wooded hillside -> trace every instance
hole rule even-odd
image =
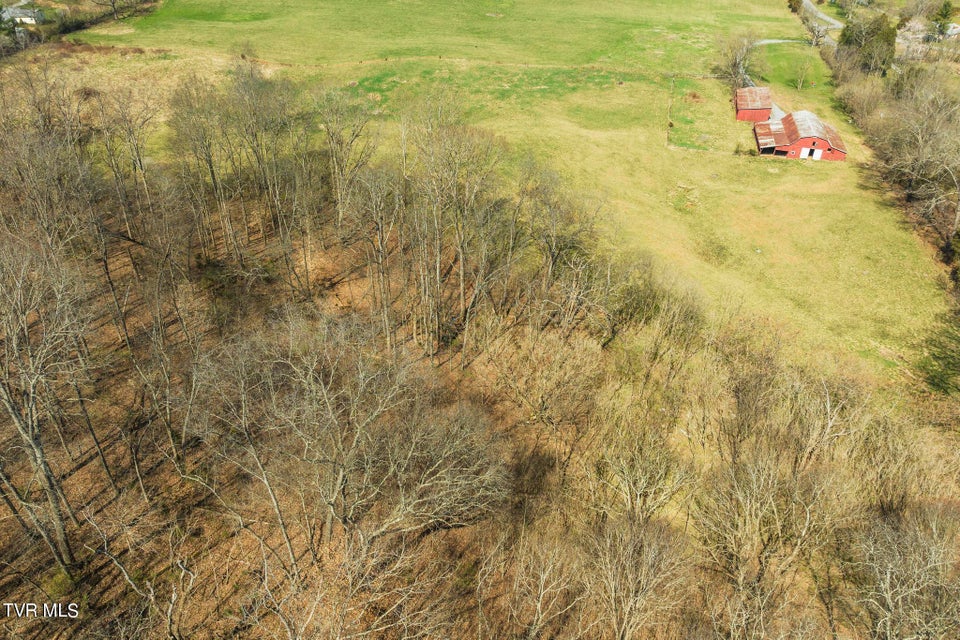
[[[949,638],[960,625],[960,560],[956,433],[926,427],[911,398],[892,397],[849,361],[799,363],[785,354],[787,337],[762,319],[709,312],[659,266],[610,254],[596,229],[598,212],[554,173],[486,131],[465,124],[454,96],[435,94],[407,105],[396,133],[378,133],[373,103],[335,90],[311,93],[242,59],[222,84],[195,77],[182,81],[169,103],[156,103],[145,86],[108,92],[75,84],[52,68],[12,75],[0,98],[0,339],[0,438],[0,588],[7,602],[78,602],[78,619],[0,618],[9,638],[138,638]]]

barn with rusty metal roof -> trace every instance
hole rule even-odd
[[[780,120],[771,120],[756,123],[754,129],[758,150],[761,155],[772,155],[798,159],[831,160],[841,161],[846,159],[847,150],[839,134],[835,128],[823,122],[814,114],[808,111],[796,111],[786,115]]]

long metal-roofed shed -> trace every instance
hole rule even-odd
[[[771,116],[772,104],[770,89],[766,87],[744,87],[737,90],[735,95],[736,119],[740,121],[757,122],[769,120]]]

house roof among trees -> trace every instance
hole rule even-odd
[[[14,20],[20,18],[29,18],[36,19],[41,16],[41,12],[34,9],[28,9],[17,7],[10,7],[0,9],[0,14],[4,20]]]

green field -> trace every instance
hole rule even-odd
[[[839,128],[850,151],[847,163],[804,163],[734,154],[753,146],[749,125],[735,122],[726,87],[710,77],[718,36],[744,30],[769,39],[803,39],[803,29],[782,0],[608,0],[526,1],[404,0],[167,0],[152,14],[75,36],[88,43],[147,48],[143,56],[100,56],[110,73],[171,75],[196,63],[207,69],[224,67],[235,53],[250,48],[271,68],[296,78],[350,87],[381,102],[387,120],[402,96],[444,86],[459,92],[473,121],[560,168],[590,199],[602,202],[613,243],[625,252],[654,254],[682,285],[696,289],[717,308],[737,308],[766,315],[794,336],[799,349],[808,353],[822,348],[862,356],[880,371],[917,360],[918,346],[946,305],[934,259],[861,166],[870,156],[846,118],[834,109],[828,71],[815,50],[801,43],[766,46],[763,82],[772,85],[776,101],[786,109],[809,108]],[[793,86],[803,61],[809,67],[802,91]]]

